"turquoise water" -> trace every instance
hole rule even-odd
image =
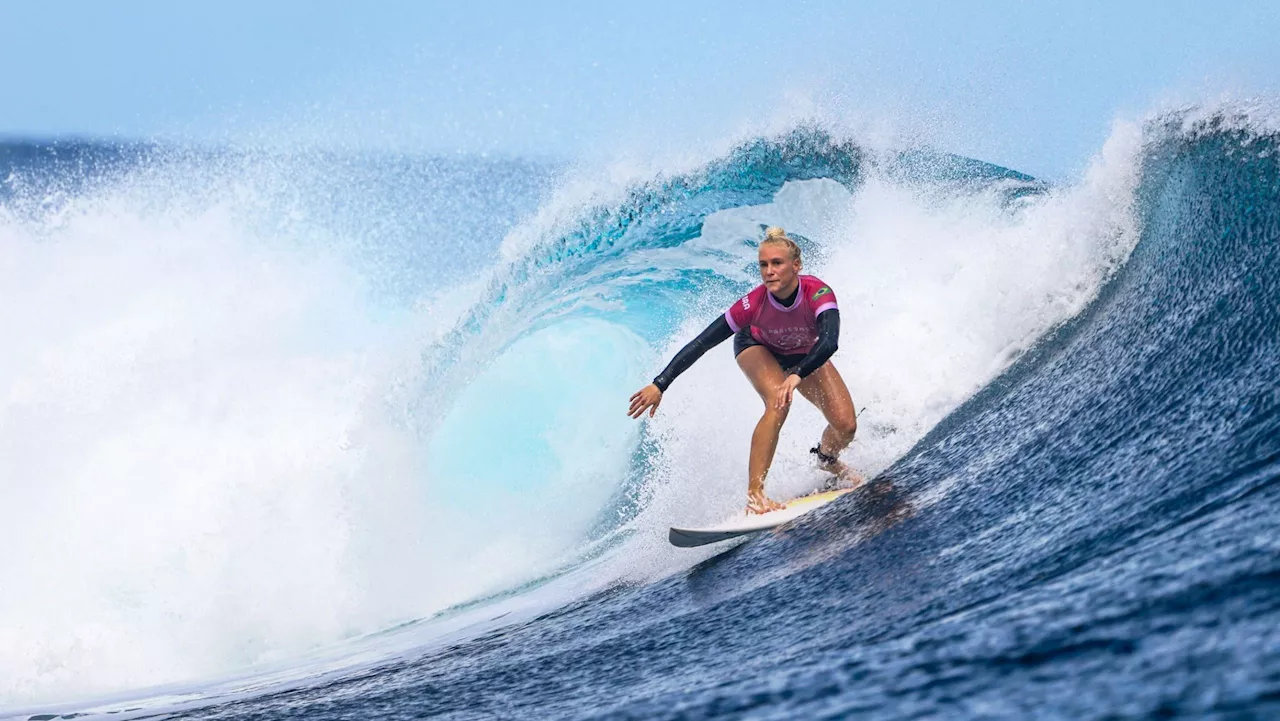
[[[357,166],[329,158],[130,155],[130,150],[77,149],[103,165],[81,173],[20,147],[0,220],[9,305],[5,366],[4,567],[21,591],[0,602],[12,638],[0,655],[0,699],[17,715],[79,711],[229,717],[1026,717],[1264,717],[1276,711],[1276,519],[1278,190],[1276,138],[1263,121],[1222,111],[1120,127],[1078,184],[1054,188],[1008,169],[930,151],[880,150],[811,126],[748,141],[704,162],[602,178],[571,169],[476,161],[476,166],[392,159]],[[800,237],[807,265],[839,294],[844,332],[836,361],[863,413],[849,460],[876,480],[784,532],[692,553],[665,545],[666,526],[718,520],[741,507],[746,437],[760,410],[724,346],[672,385],[654,421],[627,420],[624,401],[687,339],[753,284],[754,245],[770,223]],[[788,422],[769,484],[776,496],[796,495],[822,482],[804,452],[822,427],[814,409],[798,407]]]

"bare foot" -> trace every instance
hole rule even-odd
[[[837,460],[832,463],[819,463],[819,468],[825,472],[830,473],[835,477],[824,484],[824,488],[829,490],[858,488],[866,482],[863,475],[854,470],[842,461]]]
[[[748,514],[760,514],[783,509],[786,506],[770,499],[761,492],[757,494],[749,494],[747,508]]]

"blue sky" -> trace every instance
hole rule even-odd
[[[1101,146],[1115,117],[1136,118],[1163,103],[1280,93],[1280,3],[1137,2],[989,3],[716,2],[556,3],[349,3],[225,0],[221,2],[0,2],[0,61],[7,71],[0,103],[0,134],[11,136],[81,135],[187,139],[205,142],[290,142],[427,151],[573,157],[692,150],[811,101],[840,117],[921,135],[939,147],[1052,178],[1071,177]]]

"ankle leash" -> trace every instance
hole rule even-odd
[[[822,451],[820,443],[811,449],[810,448],[810,453],[816,455],[820,462],[827,466],[839,462],[838,456],[828,454]]]

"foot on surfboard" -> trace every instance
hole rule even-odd
[[[833,478],[829,479],[823,486],[821,490],[826,491],[841,489],[850,489],[859,487],[865,482],[865,478],[859,473],[851,468],[836,456],[822,452],[820,444],[809,450],[817,457],[818,466],[822,471],[832,474]]]
[[[748,499],[747,510],[748,514],[761,514],[773,511],[785,509],[785,505],[772,500],[762,493],[757,494],[749,494]]]

